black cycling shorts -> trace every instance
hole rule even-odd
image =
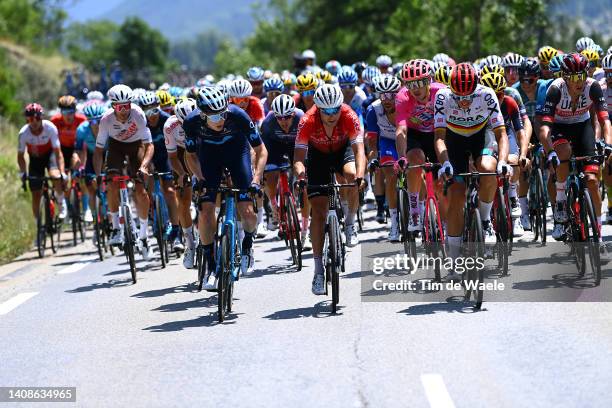
[[[343,174],[343,169],[344,165],[351,162],[355,162],[354,154],[351,145],[347,142],[346,147],[335,152],[329,153],[322,152],[309,145],[307,158],[308,164],[306,172],[308,181],[307,193],[309,198],[319,196],[327,196],[328,192],[325,188],[315,188],[310,186],[315,185],[323,185],[328,184],[332,181],[331,176],[331,168],[336,173]]]
[[[445,141],[448,153],[449,160],[453,168],[455,174],[468,172],[469,167],[469,155],[475,163],[480,156],[490,156],[497,157],[497,154],[491,146],[487,146],[486,131],[486,127],[476,134],[466,137],[455,133],[447,129]]]
[[[595,135],[591,120],[589,119],[582,122],[570,124],[563,124],[555,123],[552,128],[551,137],[553,143],[553,147],[569,142],[572,149],[572,153],[576,156],[588,156],[595,155]],[[588,166],[584,168],[584,172],[599,173],[598,162],[596,159],[583,163]]]

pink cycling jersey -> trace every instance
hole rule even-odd
[[[428,101],[424,104],[419,103],[415,98],[411,97],[409,90],[403,87],[396,96],[396,124],[399,126],[405,126],[423,132],[434,132],[434,107],[436,95],[439,90],[447,87],[442,84],[433,82],[430,86],[430,96]]]

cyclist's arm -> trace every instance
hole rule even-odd
[[[26,142],[20,131],[18,146],[17,160],[19,168],[21,173],[25,174],[27,169],[25,158]]]
[[[510,107],[509,105],[511,115],[510,117],[513,129],[515,131],[519,147],[519,155],[520,159],[526,158],[530,139],[530,135],[526,131],[526,124],[521,120],[527,117],[520,114],[520,108],[517,106],[519,105]],[[528,116],[527,119],[529,121]]]
[[[445,92],[439,92],[436,95],[436,99],[434,107],[434,147],[439,163],[444,163],[449,161],[448,153],[445,142],[447,131],[446,127],[445,104],[447,96],[444,95]]]
[[[492,130],[494,131],[498,146],[498,153],[499,161],[507,162],[508,155],[509,149],[509,144],[505,126],[500,126]]]
[[[596,116],[601,127],[601,137],[608,144],[612,143],[612,137],[610,125],[610,121],[606,99],[603,93],[601,86],[598,82],[594,82],[590,88],[590,98],[593,102],[593,107],[596,113]]]
[[[93,158],[93,167],[96,174],[98,177],[101,173],[102,165],[103,164],[104,148],[102,147],[96,146],[94,151]]]
[[[366,165],[366,159],[364,146],[363,142],[360,141],[353,143],[351,145],[355,157],[356,173],[356,178],[360,178],[363,179],[364,177]]]
[[[50,139],[53,151],[55,153],[60,174],[65,174],[65,163],[63,155],[61,149],[57,128],[54,126],[52,126]]]
[[[306,171],[304,163],[307,155],[308,147],[309,135],[311,131],[310,127],[310,122],[307,121],[307,115],[304,115],[300,121],[294,148],[294,172],[297,178],[302,180],[306,175]]]
[[[177,151],[177,146],[176,139],[173,132],[178,131],[177,127],[181,125],[177,122],[169,124],[170,121],[166,121],[163,130],[165,138],[165,143],[169,158],[172,168],[177,174],[181,180],[184,176],[185,172],[178,158]]]
[[[255,155],[255,170],[253,179],[253,183],[260,184],[260,186],[263,181],[263,172],[267,161],[268,153],[265,145],[262,143],[252,148],[254,149]]]
[[[544,148],[544,149],[547,154],[553,150],[552,142],[550,136],[550,128],[553,124],[555,111],[557,105],[560,101],[561,97],[560,89],[556,86],[552,85],[547,89],[546,98],[542,110],[542,123],[540,127],[539,138],[540,142]]]
[[[530,140],[534,130],[533,131],[533,126],[531,121],[527,115],[524,115],[520,118],[522,119],[523,127],[523,132],[526,136],[528,141]],[[522,147],[521,150],[522,152]]]
[[[377,122],[376,111],[374,110],[371,105],[368,109],[366,116],[366,139],[371,156],[370,159],[378,158],[378,141],[380,129]]]
[[[149,142],[144,142],[143,146],[145,150],[143,159],[139,170],[143,173],[147,174],[148,172],[148,168],[153,156],[154,152],[154,147],[153,143]]]

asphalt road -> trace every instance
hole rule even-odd
[[[195,406],[300,407],[324,406],[329,407],[612,407],[609,379],[612,375],[612,307],[610,303],[568,302],[485,302],[481,311],[475,313],[470,303],[442,296],[438,300],[381,302],[363,298],[361,247],[350,250],[341,283],[341,307],[337,316],[329,313],[329,298],[311,295],[312,257],[306,253],[304,270],[298,273],[290,265],[288,249],[271,234],[256,243],[256,273],[236,283],[234,313],[222,324],[217,323],[215,294],[195,291],[196,270],[185,270],[176,258],[163,270],[155,258],[150,262],[138,261],[139,281],[133,286],[123,255],[97,262],[95,249],[89,241],[73,249],[67,241],[57,255],[40,260],[32,252],[0,268],[0,386],[76,386],[76,403],[55,403],[51,406],[118,407],[191,407]],[[560,256],[515,253],[510,263],[535,270]],[[378,242],[387,234],[369,213],[362,242]],[[603,288],[612,278],[610,266],[604,265]],[[604,236],[612,236],[612,227],[604,227]],[[557,279],[557,288],[568,282]],[[14,406],[45,406],[25,403]]]

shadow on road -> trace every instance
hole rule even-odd
[[[94,283],[90,285],[79,287],[74,289],[66,290],[65,293],[80,293],[92,291],[98,289],[107,289],[116,287],[133,286],[131,278],[128,278],[123,280],[111,280],[107,282],[101,283]]]
[[[331,300],[327,300],[318,303],[311,307],[300,308],[281,310],[264,317],[271,320],[282,320],[304,318],[312,317],[317,318],[323,318],[341,316],[342,313],[331,314]],[[338,310],[342,310],[343,306],[338,306]]]
[[[183,285],[165,288],[146,291],[138,293],[131,295],[131,297],[142,298],[146,298],[163,296],[169,294],[187,292],[192,292],[193,288],[193,284],[183,284]]]
[[[453,297],[447,299],[447,302],[443,303],[416,304],[411,306],[404,310],[396,312],[414,316],[435,314],[440,312],[469,314],[487,310],[485,307],[480,310],[475,310],[473,303],[464,301],[462,297]]]
[[[208,327],[220,325],[228,325],[236,323],[236,318],[242,313],[232,313],[226,316],[224,323],[219,323],[216,311],[210,313],[210,314],[193,319],[169,322],[160,325],[150,326],[143,329],[152,332],[170,332],[181,331],[187,328],[194,327]]]

